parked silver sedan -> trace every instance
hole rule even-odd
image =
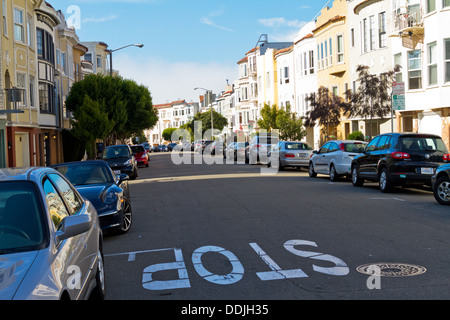
[[[75,299],[104,298],[105,290],[102,248],[102,234],[96,210],[91,203],[83,199],[73,186],[55,170],[50,168],[26,168],[22,169],[0,169],[0,300]]]
[[[308,168],[310,158],[313,152],[313,148],[307,144],[303,142],[299,142],[279,141],[271,150],[269,153],[269,161],[268,166],[270,167],[277,163],[279,170],[284,170],[285,167],[294,167],[299,168],[303,167]]]
[[[353,158],[364,151],[367,144],[366,142],[351,140],[334,140],[326,143],[311,157],[309,165],[309,177],[316,177],[318,173],[320,174],[329,175],[331,181],[337,181],[342,175],[351,176],[351,165]]]

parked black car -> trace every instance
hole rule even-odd
[[[394,186],[401,185],[431,185],[431,178],[438,168],[444,161],[448,151],[441,137],[429,134],[407,133],[390,133],[380,135],[374,138],[367,146],[363,153],[355,157],[352,163],[352,182],[354,186],[362,186],[365,180],[379,182],[379,187],[382,192],[390,192]]]
[[[450,164],[444,164],[439,167],[436,171],[435,175],[432,176],[432,184],[434,196],[439,203],[443,205],[450,205]],[[446,154],[444,157],[444,162],[450,162],[450,154]]]
[[[127,174],[121,174],[116,177],[109,166],[105,161],[84,161],[64,163],[51,166],[67,178],[82,196],[87,199],[93,204],[97,211],[102,230],[107,231],[112,231],[120,233],[125,233],[131,228],[132,218],[131,200],[128,185],[129,178]]]
[[[107,147],[103,152],[102,156],[102,160],[106,161],[116,175],[123,173],[127,174],[131,180],[135,180],[138,176],[138,168],[137,163],[129,146],[127,145],[116,145]]]

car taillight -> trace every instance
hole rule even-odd
[[[285,157],[288,158],[294,158],[295,156],[295,155],[291,153],[289,153],[285,154]]]
[[[404,160],[411,159],[409,154],[408,153],[398,152],[394,152],[391,154],[392,158],[399,160]]]
[[[259,145],[255,145],[256,148],[260,148],[262,146],[258,144]]]
[[[445,154],[443,157],[443,161],[446,162],[450,161],[450,154]]]

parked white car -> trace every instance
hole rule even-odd
[[[351,176],[351,165],[353,158],[364,151],[367,144],[366,142],[353,140],[334,140],[326,143],[317,151],[315,151],[309,162],[309,177],[315,177],[319,174],[330,175],[330,180],[334,181],[338,180],[342,175]]]

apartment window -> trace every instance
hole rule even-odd
[[[285,83],[289,83],[289,67],[284,67],[284,77]]]
[[[433,42],[427,46],[428,60],[428,84],[431,85],[436,85],[437,83],[437,59],[436,55],[437,53],[436,46],[436,42]]]
[[[39,103],[40,111],[43,113],[53,113],[56,102],[55,104],[54,86],[51,84],[43,82],[39,82]]]
[[[102,60],[100,55],[97,55],[96,59],[97,61],[97,68],[101,68],[102,66]]]
[[[355,45],[355,35],[353,27],[351,30],[351,47],[353,48]]]
[[[338,88],[337,86],[333,86],[332,89],[332,91],[333,95],[337,97],[339,94]]]
[[[445,82],[450,82],[450,39],[446,39],[444,40],[445,48]]]
[[[415,89],[421,89],[422,87],[422,78],[421,63],[422,59],[421,54],[421,50],[414,50],[416,51],[412,51],[408,52],[408,72],[409,88],[410,90]]]
[[[394,66],[400,66],[400,71],[395,74],[395,81],[398,82],[402,82],[403,80],[403,75],[401,70],[402,64],[402,54],[400,53],[394,55]]]
[[[386,47],[387,45],[386,23],[386,14],[387,13],[383,12],[379,14],[379,47],[382,48]]]
[[[27,22],[27,29],[28,45],[30,48],[34,48],[34,39],[33,34],[34,36],[33,29],[34,31],[33,17],[29,16],[28,15]]]
[[[23,11],[16,8],[14,8],[14,32],[15,40],[18,41],[25,42],[24,39],[24,16]]]
[[[304,75],[306,76],[308,72],[308,66],[307,62],[308,64],[307,52],[304,52],[303,57],[304,57],[303,61],[304,67]]]
[[[37,28],[36,32],[37,36],[37,47],[38,55],[39,59],[41,59],[45,60],[54,64],[55,62],[55,51],[54,47],[53,38],[50,33],[42,29]]]
[[[86,53],[84,56],[84,61],[91,62],[92,64],[92,54],[90,53]]]
[[[337,38],[337,62],[339,63],[343,63],[344,61],[344,48],[343,35],[338,35]]]
[[[333,54],[332,49],[332,40],[330,37],[329,41],[330,57],[330,65],[331,65],[333,64],[332,55]]]
[[[29,78],[29,90],[30,102],[30,106],[33,107],[35,106],[35,77],[31,76]]]
[[[362,27],[363,45],[363,53],[368,52],[368,42],[369,38],[368,33],[367,19],[365,19],[364,18]]]
[[[427,13],[430,13],[436,10],[436,0],[427,0]]]
[[[443,0],[443,8],[448,7],[450,7],[450,0]]]
[[[6,0],[3,0],[2,2],[3,24],[3,33],[6,37],[8,34],[7,27],[8,23],[7,18],[7,4]]]
[[[309,51],[309,60],[310,74],[314,74],[315,73],[314,68],[314,53],[313,51]]]
[[[67,69],[67,54],[65,53],[61,53],[61,69],[64,75],[67,75],[68,74]]]
[[[376,45],[375,38],[375,18],[374,16],[370,16],[369,19],[370,29],[369,33],[370,39],[370,50],[375,50]]]

